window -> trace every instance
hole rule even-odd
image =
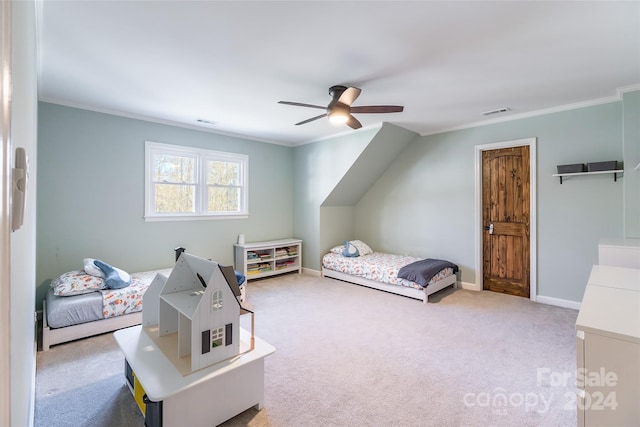
[[[225,328],[221,327],[216,329],[212,329],[211,334],[211,347],[214,348],[222,345],[223,344],[224,336],[224,329]]]
[[[145,147],[145,221],[193,219],[235,218],[248,216],[248,156],[240,154],[223,152],[157,143],[147,141]]]
[[[211,295],[211,311],[216,311],[222,309],[223,305],[223,294],[221,290],[215,290]]]

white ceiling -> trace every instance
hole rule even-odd
[[[640,84],[640,2],[542,1],[535,2],[335,1],[42,1],[39,31],[39,98],[45,101],[188,126],[201,126],[196,119],[217,122],[202,129],[291,145],[352,131],[344,125],[335,126],[323,119],[298,127],[293,124],[319,114],[321,110],[277,104],[279,99],[326,106],[330,100],[327,88],[336,84],[361,87],[362,93],[353,105],[397,104],[406,106],[404,113],[356,115],[366,128],[387,121],[424,135],[465,126],[485,120],[496,120],[561,106],[591,102],[617,96],[617,89]],[[486,117],[481,113],[504,107],[512,109],[508,113]]]

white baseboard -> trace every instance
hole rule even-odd
[[[580,309],[581,303],[579,302],[567,300],[552,297],[537,295],[536,302],[549,305],[578,310]]]
[[[468,290],[477,291],[481,290],[482,289],[478,289],[477,285],[475,283],[465,282],[459,281],[457,287],[460,288]]]
[[[314,276],[320,277],[321,276],[321,272],[317,270],[312,269],[303,267],[302,269],[302,273],[304,274],[308,274]]]
[[[537,295],[534,302],[566,308],[577,310],[580,310],[581,303],[574,301],[561,299],[552,297]],[[458,287],[463,289],[475,291],[482,291],[482,289],[479,289],[475,283],[463,282],[459,282]]]

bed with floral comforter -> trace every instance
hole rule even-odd
[[[46,351],[52,345],[90,336],[141,323],[142,301],[142,296],[158,273],[168,276],[172,269],[164,269],[130,274],[130,285],[119,289],[104,289],[104,283],[102,279],[92,276],[81,270],[67,272],[52,281],[51,286],[43,303],[43,331],[42,348]]]
[[[444,288],[453,285],[455,288],[457,266],[444,260],[444,265],[451,265],[439,270],[426,281],[424,285],[399,277],[400,271],[425,260],[421,258],[373,251],[365,244],[359,241],[354,241],[360,248],[357,256],[346,254],[344,245],[336,246],[323,256],[322,263],[322,276],[333,278],[382,290],[393,293],[420,299],[427,303],[428,296]]]

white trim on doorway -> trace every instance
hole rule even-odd
[[[11,116],[11,70],[12,24],[12,1],[3,1],[0,5],[0,164],[1,183],[0,194],[0,378],[0,425],[4,426],[12,424],[11,408],[12,404],[11,385],[11,328],[10,289],[11,283],[10,264],[11,250],[10,252],[11,215],[10,217],[12,183],[11,178],[11,143],[10,138]]]
[[[475,290],[482,291],[483,287],[482,218],[482,152],[485,151],[512,147],[525,146],[529,146],[530,152],[530,222],[529,226],[530,246],[530,301],[537,301],[537,215],[536,196],[537,192],[536,187],[537,179],[536,166],[537,162],[536,157],[536,145],[537,139],[534,137],[529,138],[486,144],[475,146],[475,249],[475,265],[476,277]]]

